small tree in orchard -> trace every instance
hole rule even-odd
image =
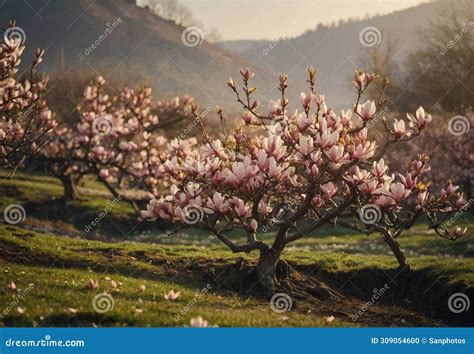
[[[22,165],[27,157],[37,154],[57,123],[42,97],[47,85],[48,78],[38,78],[34,70],[42,62],[43,50],[38,49],[31,65],[29,79],[22,80],[18,77],[21,58],[25,47],[23,43],[25,39],[25,33],[13,24],[5,32],[2,37],[4,42],[0,44],[0,167],[12,170],[11,175]]]
[[[401,267],[407,268],[408,264],[397,240],[403,230],[410,228],[421,215],[427,215],[433,228],[443,237],[455,239],[463,235],[465,230],[444,225],[442,217],[462,208],[465,202],[455,186],[447,182],[446,187],[437,194],[429,190],[429,182],[423,178],[428,169],[428,156],[422,155],[408,163],[404,171],[391,171],[381,157],[389,144],[407,142],[419,135],[431,120],[431,116],[420,107],[414,115],[409,114],[406,120],[382,121],[391,139],[383,142],[368,139],[368,126],[375,118],[384,103],[385,82],[377,101],[360,102],[361,96],[374,79],[374,75],[357,72],[354,78],[357,96],[353,107],[337,114],[325,104],[325,96],[316,94],[316,72],[311,67],[308,71],[308,91],[301,94],[302,112],[287,112],[289,102],[285,95],[288,85],[287,75],[279,76],[280,99],[269,102],[269,113],[261,113],[259,101],[253,97],[257,89],[250,84],[253,74],[247,69],[240,71],[244,83],[241,90],[231,78],[228,84],[245,110],[242,114],[242,121],[233,132],[222,131],[222,138],[212,140],[202,126],[207,143],[176,156],[165,162],[167,177],[173,182],[168,193],[151,200],[142,217],[152,220],[163,219],[184,226],[192,226],[208,230],[234,253],[258,251],[260,255],[256,268],[258,280],[270,294],[280,279],[278,262],[285,247],[326,224],[333,224],[382,235],[396,257]],[[276,228],[275,238],[269,244],[258,237],[271,226]],[[246,239],[242,242],[229,237],[229,233],[239,228]],[[193,113],[201,121],[198,106],[193,106]],[[163,171],[160,167],[155,173],[162,175]],[[222,109],[217,111],[223,119]]]
[[[169,101],[153,101],[151,88],[145,87],[133,89],[125,87],[117,96],[113,97],[105,92],[105,79],[97,75],[93,84],[85,88],[83,101],[78,108],[80,119],[74,128],[63,127],[58,129],[42,151],[41,166],[51,174],[58,177],[63,183],[66,201],[77,197],[77,191],[74,182],[79,176],[90,175],[96,176],[113,195],[131,203],[138,212],[139,210],[135,200],[120,193],[120,189],[133,188],[156,193],[160,183],[151,173],[156,167],[166,160],[173,150],[174,144],[169,142],[162,134],[163,129],[192,116],[189,109],[192,99],[188,97],[181,98],[177,97]]]

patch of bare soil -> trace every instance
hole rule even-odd
[[[333,316],[350,321],[354,321],[354,325],[369,326],[469,326],[473,323],[468,314],[453,314],[447,308],[447,299],[450,294],[461,290],[474,296],[473,289],[461,289],[451,285],[443,284],[433,276],[429,276],[423,272],[400,272],[396,270],[389,272],[373,268],[369,268],[356,272],[344,272],[330,273],[322,269],[319,264],[302,266],[294,263],[288,264],[281,262],[279,273],[283,275],[276,290],[290,295],[294,302],[294,310],[316,315]],[[135,258],[163,269],[169,280],[180,282],[185,280],[200,281],[214,284],[221,289],[239,292],[243,296],[265,297],[254,272],[254,264],[247,260],[240,258],[231,263],[228,259],[183,258],[170,260],[152,252],[136,251],[130,254]],[[386,283],[388,288],[381,294],[380,290]],[[380,296],[374,298],[377,289]]]

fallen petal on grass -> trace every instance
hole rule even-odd
[[[167,295],[166,293],[164,296],[164,298],[169,301],[174,301],[180,298],[180,292],[174,292],[174,290],[170,290]]]

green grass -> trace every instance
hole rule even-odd
[[[87,177],[81,191],[82,199],[66,205],[61,201],[62,187],[58,180],[45,176],[20,173],[11,179],[0,178],[0,210],[11,204],[22,204],[26,210],[26,220],[17,226],[0,225],[0,303],[9,305],[16,302],[21,291],[9,291],[4,285],[13,280],[19,289],[25,289],[31,282],[35,287],[0,320],[0,324],[15,326],[93,326],[185,326],[192,317],[200,316],[220,326],[409,326],[465,325],[473,321],[461,316],[454,317],[447,312],[446,301],[450,294],[461,291],[474,296],[474,253],[471,235],[454,242],[439,238],[421,222],[398,239],[408,258],[413,270],[409,275],[398,273],[395,259],[380,237],[363,235],[342,228],[324,227],[289,246],[282,258],[301,272],[338,290],[345,296],[345,300],[336,304],[295,298],[295,307],[289,312],[278,314],[271,311],[268,301],[259,295],[245,290],[241,283],[243,274],[235,269],[241,262],[247,270],[255,264],[258,253],[234,255],[212,236],[203,231],[183,230],[176,234],[169,234],[152,223],[139,221],[129,205],[123,202],[112,209],[92,232],[84,232],[84,227],[105,210],[112,197],[93,178]],[[371,296],[373,289],[382,287],[385,283],[390,284],[390,291],[379,305],[357,322],[352,322],[351,317]],[[94,296],[103,291],[111,294],[115,303],[114,309],[104,314],[99,314],[91,307]],[[163,294],[172,289],[182,292],[181,300],[171,303],[165,300]],[[196,290],[209,285],[212,291],[195,301]],[[274,229],[259,235],[264,241],[271,241],[275,235]],[[86,285],[89,279],[99,280],[99,289],[88,289]],[[465,216],[459,220],[463,226],[473,223],[472,216]],[[191,302],[195,303],[178,319],[174,318]],[[235,240],[244,239],[238,231],[231,236]],[[121,284],[116,290],[111,287],[111,279]],[[329,324],[325,319],[333,314],[336,319]],[[142,284],[146,286],[144,294],[137,290]],[[18,306],[25,309],[23,315],[16,310]]]
[[[211,253],[205,249],[199,250],[188,246],[187,252],[183,252],[183,248],[152,246],[131,242],[117,243],[112,246],[97,242],[44,235],[25,231],[18,228],[0,226],[1,242],[8,242],[35,252],[57,257],[70,263],[68,268],[55,267],[54,262],[51,267],[23,265],[11,262],[0,261],[3,284],[14,281],[19,289],[16,293],[3,288],[0,293],[1,304],[9,304],[15,300],[15,296],[30,285],[34,284],[33,290],[18,305],[26,310],[22,315],[13,310],[4,317],[5,325],[37,325],[41,326],[65,324],[75,326],[81,323],[101,325],[128,326],[186,326],[192,317],[201,316],[220,326],[327,326],[325,317],[307,316],[303,313],[289,312],[286,319],[282,320],[282,315],[272,312],[265,300],[238,296],[236,292],[223,291],[212,284],[208,293],[196,298],[196,289],[206,288],[209,282],[184,280],[183,282],[167,281],[168,276],[159,268],[129,255],[140,251],[149,253],[155,257],[163,257],[171,261],[184,257],[193,258],[206,257],[211,258]],[[95,312],[92,306],[94,296],[102,292],[109,292],[114,300],[114,309],[102,315]],[[172,289],[181,292],[181,298],[175,302],[168,302],[163,295]],[[85,287],[89,279],[99,280],[99,288],[93,290]],[[349,325],[348,321],[336,320],[332,325]],[[117,289],[112,288],[111,279],[120,284]],[[138,292],[139,285],[145,285],[146,289],[144,293]],[[110,271],[104,273],[103,268],[110,266]],[[185,311],[186,305],[193,303],[189,310]],[[72,314],[68,308],[72,308],[78,312]],[[110,254],[105,257],[103,251]]]
[[[63,187],[59,179],[49,176],[27,173],[20,171],[15,174],[15,176],[9,179],[5,178],[8,174],[4,171],[0,171],[0,188],[3,195],[0,199],[0,209],[3,209],[10,204],[17,203],[41,203],[50,201],[56,199],[60,199],[63,195]],[[107,202],[113,200],[113,196],[107,191],[103,185],[98,182],[91,176],[85,176],[78,187],[82,199],[72,202],[68,207],[89,209],[92,212],[102,211],[107,205]],[[129,204],[121,202],[114,209],[114,214],[121,216],[132,216],[133,210]]]
[[[0,260],[2,284],[15,281],[18,288],[24,289],[32,282],[35,288],[17,305],[25,309],[25,313],[19,315],[14,308],[3,320],[6,325],[47,326],[51,325],[148,326],[185,326],[192,317],[201,316],[220,326],[328,326],[326,319],[330,312],[308,314],[306,305],[304,311],[297,308],[282,315],[272,312],[265,299],[240,293],[235,289],[230,289],[225,285],[232,285],[232,280],[222,276],[217,282],[202,277],[207,271],[212,272],[212,267],[200,270],[198,264],[189,275],[181,267],[185,264],[233,263],[240,259],[255,263],[255,255],[237,257],[221,247],[209,248],[204,247],[148,244],[133,242],[123,242],[111,244],[74,238],[53,236],[24,230],[13,226],[0,226],[0,245],[2,253]],[[337,254],[331,252],[289,251],[283,256],[286,261],[314,267],[323,279],[334,278],[339,285],[345,283],[348,277],[364,292],[370,294],[373,288],[379,288],[395,274],[396,262],[389,256]],[[471,271],[474,263],[471,259],[443,260],[430,256],[423,256],[413,259],[412,264],[417,281],[416,292],[420,292],[433,284],[443,284],[443,289],[448,293],[454,289],[474,291],[474,277]],[[92,307],[92,300],[99,292],[111,293],[115,303],[114,309],[104,314],[97,314]],[[355,323],[347,316],[337,316],[331,326],[359,326],[365,323]],[[12,303],[18,293],[3,288],[0,292],[0,300],[2,304]],[[177,302],[170,303],[162,296],[171,289],[182,292],[182,298]],[[209,283],[212,290],[194,302],[195,290],[205,288]],[[85,287],[89,279],[99,280],[99,289],[92,290]],[[176,321],[175,317],[191,302],[196,303]],[[110,283],[112,279],[120,284],[117,289],[113,289]],[[137,288],[142,284],[146,286],[146,293],[140,293]],[[14,251],[15,262],[7,255]],[[443,296],[436,285],[437,296]],[[76,313],[71,313],[67,308],[73,308]],[[399,308],[402,314],[406,309]]]

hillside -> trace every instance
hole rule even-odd
[[[44,60],[41,70],[51,75],[57,74],[61,75],[76,70],[83,70],[89,73],[100,72],[106,76],[120,76],[136,83],[149,83],[159,92],[160,97],[186,93],[196,97],[199,102],[206,105],[229,102],[231,97],[225,83],[230,75],[235,75],[239,68],[249,64],[237,56],[205,41],[198,45],[192,47],[184,45],[181,36],[184,28],[153,14],[146,9],[136,6],[133,0],[55,0],[51,1],[39,0],[22,1],[6,0],[1,7],[0,16],[0,23],[4,28],[12,18],[16,20],[16,24],[26,32],[27,56],[31,56],[37,47],[46,49]],[[270,74],[263,69],[259,69],[259,78],[268,83]]]
[[[319,91],[326,94],[331,105],[338,107],[347,107],[352,102],[354,94],[350,80],[355,70],[359,68],[361,55],[363,50],[373,50],[370,46],[365,47],[360,41],[359,36],[364,29],[374,27],[379,31],[380,35],[374,30],[375,38],[380,41],[377,47],[383,51],[389,40],[397,44],[396,54],[392,59],[394,63],[402,64],[406,59],[408,54],[422,44],[419,35],[426,27],[430,21],[442,21],[440,15],[447,2],[428,3],[393,13],[364,20],[356,20],[348,22],[336,27],[329,27],[319,26],[317,30],[307,32],[299,37],[273,41],[273,47],[270,41],[230,41],[222,43],[223,47],[228,48],[253,63],[264,63],[269,69],[278,72],[290,73],[291,83],[297,87],[292,94],[298,93],[304,89],[305,69],[311,65],[318,69],[319,75]]]

